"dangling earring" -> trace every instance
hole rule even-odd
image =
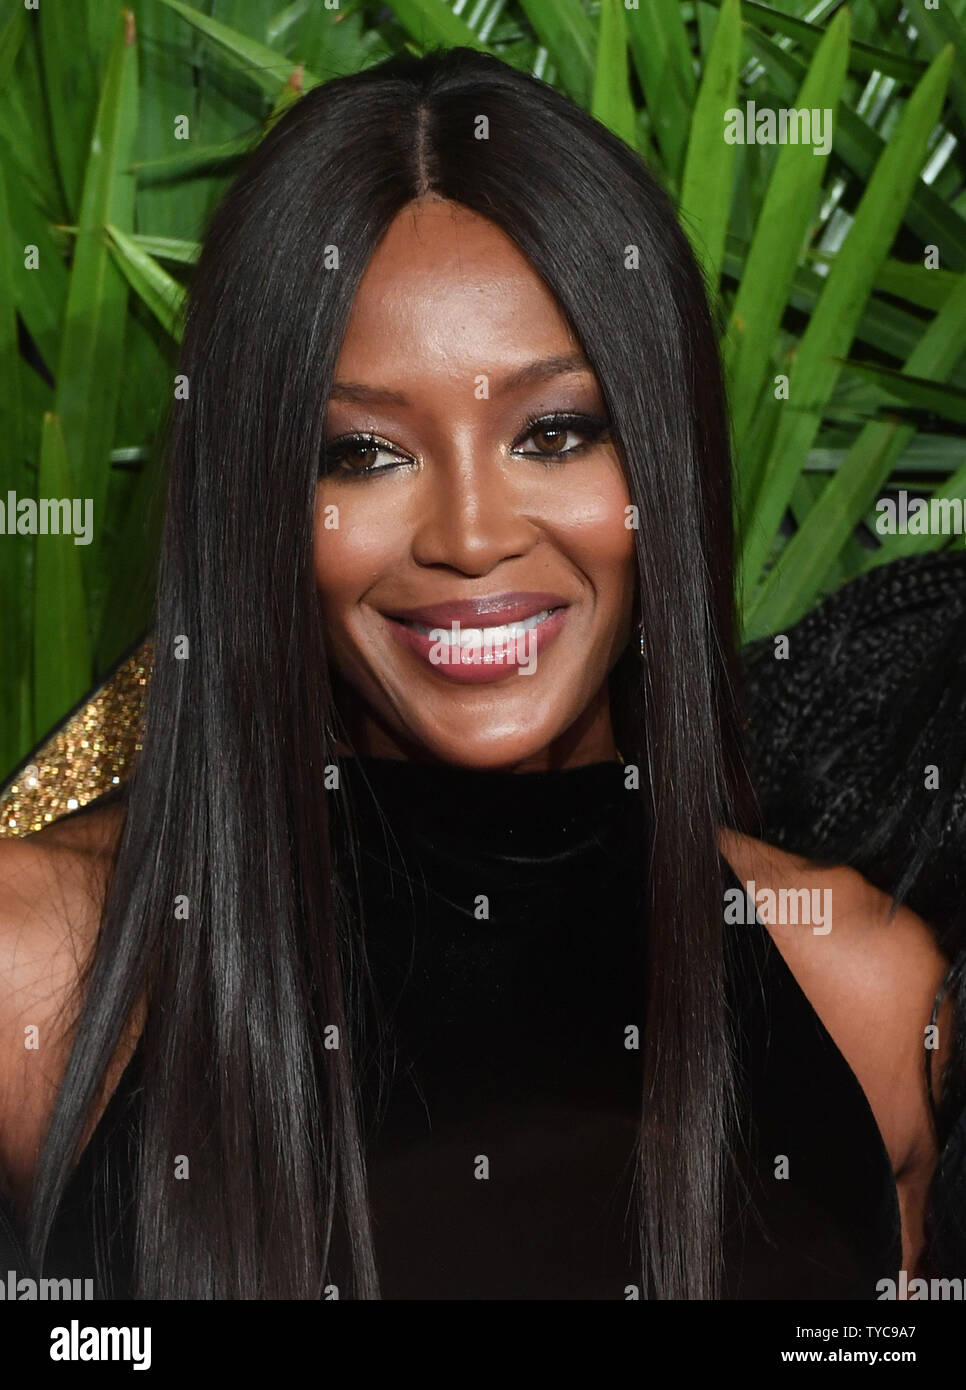
[[[645,644],[643,620],[643,617],[638,625],[639,647],[640,657],[643,659],[645,655]]]

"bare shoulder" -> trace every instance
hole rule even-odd
[[[10,1008],[37,1007],[47,1014],[46,999],[63,1003],[63,987],[73,980],[96,935],[102,907],[102,894],[123,814],[114,806],[56,823],[21,839],[0,839],[0,1020],[9,1021]]]
[[[929,1031],[935,997],[949,966],[928,923],[906,906],[893,911],[894,901],[850,866],[822,866],[747,836],[724,830],[719,846],[742,883],[755,885],[758,913],[787,965],[862,1085],[882,1133],[896,1176],[929,1170],[935,1158],[935,1143],[924,1074],[924,1051],[932,1046],[935,1096],[952,1037],[951,998],[939,1012],[937,1031]]]
[[[107,878],[124,812],[115,805],[55,823],[25,838],[0,840],[0,1167],[5,1187],[18,1198],[31,1173],[69,1053],[73,1015],[70,1007],[97,936]]]

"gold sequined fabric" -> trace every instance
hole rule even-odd
[[[57,728],[31,754],[0,792],[0,837],[25,836],[82,807],[128,778],[140,750],[144,699],[153,662],[153,642],[149,637]]]

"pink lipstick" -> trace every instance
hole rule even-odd
[[[513,592],[471,599],[458,599],[386,613],[397,639],[439,675],[458,683],[494,682],[511,675],[534,675],[539,655],[563,628],[569,603],[562,595],[542,592]]]

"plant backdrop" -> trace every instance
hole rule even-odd
[[[161,491],[160,424],[173,384],[180,311],[204,222],[244,154],[300,92],[400,51],[461,44],[483,48],[561,88],[637,149],[670,191],[702,263],[718,312],[733,416],[745,637],[781,631],[837,586],[871,566],[917,550],[964,544],[962,535],[879,535],[874,502],[890,489],[949,499],[966,497],[963,435],[966,416],[966,0],[858,0],[851,8],[826,0],[389,0],[197,0],[128,0],[0,0],[0,441],[0,490],[8,534],[0,535],[0,781],[149,628]],[[832,140],[827,153],[807,144],[728,143],[728,110],[832,109]],[[59,537],[12,534],[10,499],[93,498],[93,540],[80,547]]]

